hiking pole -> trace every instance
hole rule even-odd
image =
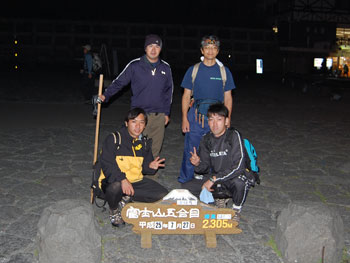
[[[101,103],[97,103],[97,108],[96,123],[95,138],[94,153],[93,164],[94,166],[97,160],[98,147],[99,131],[100,121],[101,107]],[[99,97],[102,93],[103,83],[103,74],[100,74],[99,85],[98,95]]]

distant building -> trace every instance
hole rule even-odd
[[[316,1],[306,0],[287,0],[285,1],[276,1],[273,23],[274,28],[277,33],[282,59],[284,73],[292,72],[299,74],[307,74],[324,70],[334,71],[341,70],[344,64],[349,64],[350,60],[350,1],[346,0],[320,0]]]

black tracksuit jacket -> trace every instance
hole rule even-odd
[[[210,132],[203,137],[200,143],[199,150],[200,164],[195,168],[195,172],[199,174],[211,174],[211,176],[216,176],[216,182],[225,181],[245,173],[246,163],[246,159],[247,157],[244,150],[243,140],[239,132],[233,128],[229,128],[223,135],[217,138]],[[231,135],[227,134],[231,133]]]

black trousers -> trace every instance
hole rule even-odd
[[[131,183],[134,189],[134,196],[132,196],[132,201],[144,202],[148,203],[155,202],[161,199],[168,193],[167,189],[155,181],[151,179],[145,177],[140,181],[135,183]],[[123,194],[121,186],[121,182],[114,182],[109,184],[105,182],[107,180],[102,180],[102,188],[105,193],[105,198],[110,208],[110,209],[114,210],[118,208],[118,203],[121,201]]]
[[[237,206],[242,206],[246,200],[250,187],[249,183],[247,181],[240,179],[238,176],[231,179],[223,182],[215,183],[212,189],[215,190],[211,193],[213,193],[214,198],[228,198],[232,197],[233,203]],[[203,179],[193,179],[185,183],[181,184],[182,188],[190,191],[194,195],[199,198],[200,193],[202,189],[202,185],[209,179],[209,176],[204,176]]]
[[[97,94],[97,89],[95,92],[95,86],[94,88],[95,82],[94,76],[93,74],[92,78],[88,78],[88,74],[84,73],[82,76],[81,85],[81,91],[83,95],[85,100],[91,100],[93,95],[96,94]]]

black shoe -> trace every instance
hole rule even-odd
[[[122,210],[125,206],[127,204],[130,202],[131,202],[131,197],[126,195],[124,196],[123,196],[121,201],[120,201],[118,205],[118,210],[119,208],[121,212]]]

